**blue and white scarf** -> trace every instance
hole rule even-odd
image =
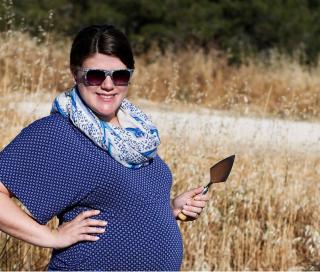
[[[149,164],[152,158],[156,156],[157,151],[160,141],[158,130],[148,117],[148,116],[126,99],[123,100],[117,113],[117,116],[121,127],[117,127],[98,118],[89,107],[84,104],[78,92],[76,86],[70,90],[59,95],[54,101],[52,106],[51,113],[57,112],[70,119],[74,125],[78,128],[98,146],[107,151],[116,161],[129,168],[139,168]]]

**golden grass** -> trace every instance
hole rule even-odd
[[[56,41],[50,34],[46,34],[47,36],[45,42],[41,43],[38,39],[32,38],[26,33],[8,31],[4,33],[0,33],[0,74],[1,72],[0,87],[1,95],[5,95],[14,92],[20,93],[25,91],[29,92],[42,91],[58,92],[68,87],[72,83],[68,68],[68,57],[65,41]],[[67,45],[70,44],[66,41]]]
[[[148,53],[136,58],[136,68],[131,86],[130,96],[134,98],[142,97],[154,101],[169,103],[176,101],[183,103],[198,104],[212,109],[225,110],[241,115],[274,116],[290,119],[315,120],[320,120],[320,76],[320,65],[313,67],[301,66],[297,60],[272,52],[268,58],[260,59],[249,59],[246,64],[236,67],[228,65],[226,57],[213,50],[205,54],[201,49],[191,49],[180,52],[173,52],[169,50],[162,56],[157,48],[153,48]],[[64,90],[72,85],[68,64],[69,56],[70,41],[58,39],[50,33],[44,33],[44,42],[40,43],[36,38],[32,38],[25,33],[8,31],[0,34],[0,92],[2,96],[9,93],[25,91],[30,92],[38,91],[58,93]]]
[[[266,64],[265,60],[249,59],[247,63],[237,67],[229,66],[225,57],[220,55],[214,50],[206,54],[201,50],[190,49],[190,50],[175,53],[168,51],[163,57],[154,50],[137,59],[137,67],[132,92],[134,96],[145,97],[151,100],[169,102],[176,100],[188,103],[199,104],[211,108],[230,111],[241,115],[272,116],[295,119],[319,120],[320,92],[318,91],[320,86],[319,67],[309,68],[301,66],[296,60],[272,53]]]
[[[286,270],[296,267],[307,269],[319,269],[320,236],[319,231],[320,224],[319,207],[320,201],[318,196],[320,175],[320,158],[313,156],[298,156],[286,152],[270,153],[262,149],[260,154],[243,150],[237,154],[233,171],[227,183],[214,185],[210,193],[211,199],[205,212],[198,221],[186,224],[180,224],[184,238],[186,256],[183,265],[183,270]],[[208,170],[213,163],[233,153],[232,148],[221,148],[213,143],[215,141],[204,136],[194,140],[173,136],[168,134],[164,135],[166,140],[161,151],[173,171],[175,183],[173,193],[181,192],[201,184],[206,184],[209,175]]]
[[[320,155],[299,155],[282,148],[276,153],[269,152],[266,147],[258,153],[250,150],[238,151],[233,171],[227,183],[214,185],[210,193],[211,199],[200,219],[193,222],[179,223],[184,237],[185,255],[182,270],[320,270],[320,219],[319,206]],[[318,67],[308,70],[297,63],[282,56],[273,55],[268,66],[253,60],[239,67],[229,67],[224,57],[212,51],[207,55],[200,50],[195,52],[191,50],[177,53],[169,52],[162,56],[155,50],[137,59],[137,65],[130,93],[133,98],[141,97],[175,106],[174,102],[178,99],[183,106],[188,112],[188,107],[182,104],[194,103],[211,108],[227,110],[237,115],[280,116],[292,119],[304,119],[318,121],[320,116],[319,106],[320,100],[319,91]],[[36,118],[8,108],[9,103],[16,100],[22,101],[28,93],[36,91],[44,94],[48,92],[56,93],[71,85],[68,69],[68,52],[69,42],[58,43],[50,36],[45,44],[39,44],[26,34],[10,32],[0,34],[0,95],[1,140],[0,144],[2,148],[25,126]],[[174,175],[173,196],[208,181],[208,169],[213,163],[235,152],[233,146],[221,145],[221,140],[213,139],[206,132],[205,127],[196,140],[190,134],[182,135],[173,131],[161,131],[162,143],[159,153],[169,165]],[[42,270],[48,261],[50,250],[32,246],[0,233],[0,270]],[[58,223],[54,218],[50,223],[52,227]]]

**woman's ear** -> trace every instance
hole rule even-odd
[[[77,79],[77,71],[71,68],[72,69],[70,69],[73,80],[76,85]]]

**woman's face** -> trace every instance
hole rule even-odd
[[[116,112],[120,106],[123,100],[126,96],[128,91],[128,86],[115,86],[110,76],[107,76],[100,86],[89,86],[83,83],[84,71],[79,70],[75,76],[79,91],[82,98],[85,102],[95,113],[99,118],[105,121],[109,122],[113,124],[119,125],[116,115]],[[103,54],[97,53],[96,54],[85,59],[82,65],[82,68],[96,69],[109,70],[113,70],[126,69],[126,66],[119,58]]]

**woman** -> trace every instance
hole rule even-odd
[[[34,245],[53,248],[48,270],[179,270],[182,260],[182,244],[180,232],[176,220],[178,213],[183,212],[191,220],[196,219],[208,200],[206,196],[201,195],[202,187],[191,190],[169,201],[172,178],[170,170],[157,154],[157,148],[160,143],[157,129],[145,114],[125,98],[128,91],[128,85],[134,69],[134,61],[131,48],[125,35],[114,27],[106,25],[92,25],[80,31],[73,41],[70,56],[70,68],[76,84],[72,89],[58,96],[55,100],[50,115],[34,122],[26,128],[0,153],[0,230]],[[12,196],[18,198],[32,214],[32,218],[10,200]],[[59,227],[54,230],[45,225],[56,214],[59,220]]]

